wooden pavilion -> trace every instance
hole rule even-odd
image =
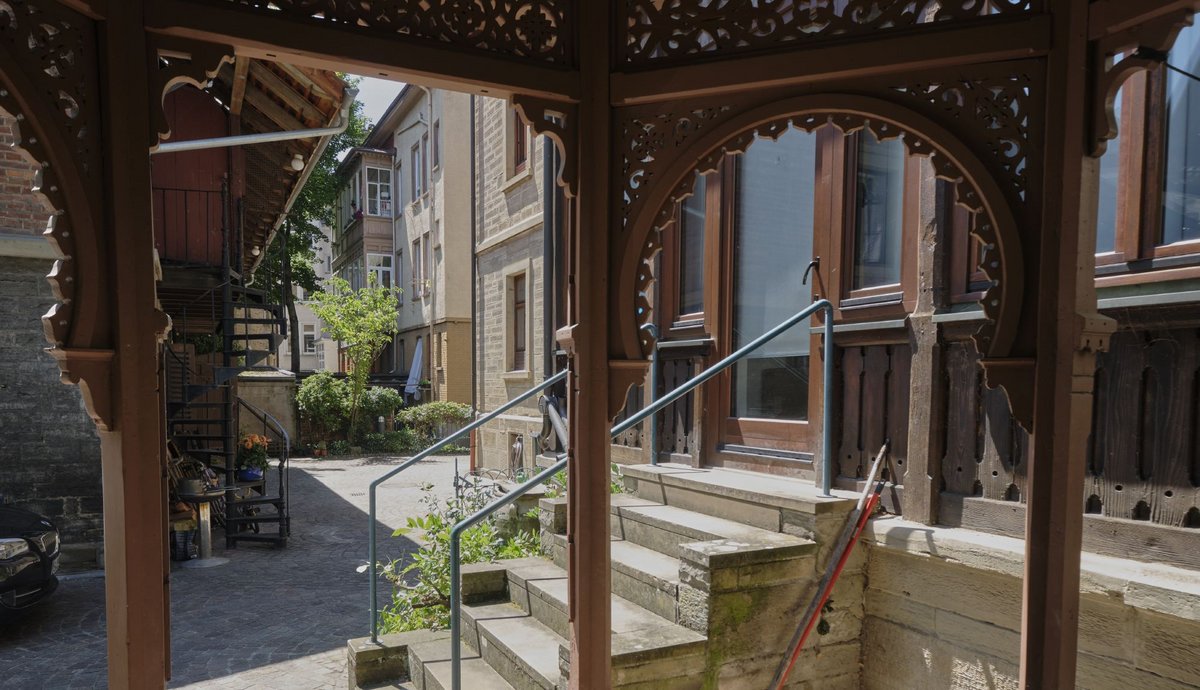
[[[1106,348],[1113,321],[1098,314],[1093,281],[1098,158],[1117,131],[1112,100],[1128,77],[1153,67],[1200,6],[1198,0],[915,0],[776,1],[632,0],[628,2],[402,0],[367,2],[328,0],[11,0],[0,4],[0,105],[19,118],[22,148],[41,166],[40,190],[57,210],[45,233],[62,255],[49,278],[60,302],[45,317],[46,334],[66,382],[78,384],[102,436],[110,687],[162,688],[169,673],[169,603],[164,531],[163,418],[155,364],[169,323],[157,304],[149,153],[164,136],[163,92],[177,83],[205,84],[232,57],[359,73],[513,99],[534,130],[551,138],[563,154],[559,180],[568,198],[568,324],[557,337],[569,354],[571,633],[572,687],[608,687],[610,651],[608,493],[609,424],[645,372],[652,343],[643,336],[659,226],[691,189],[696,171],[712,170],[724,154],[788,125],[811,130],[828,123],[845,132],[867,128],[881,139],[902,136],[908,153],[929,156],[938,177],[955,185],[960,204],[980,215],[973,231],[989,249],[986,327],[976,337],[987,385],[1004,390],[1014,418],[1030,433],[1020,674],[1023,688],[1073,688],[1077,639],[1084,469],[1096,355]]]

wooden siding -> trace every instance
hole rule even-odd
[[[898,483],[902,484],[907,460],[911,350],[908,344],[884,344],[841,348],[840,359],[842,397],[841,435],[837,453],[838,476],[852,480],[865,478],[872,462],[885,440],[891,440],[888,474]]]

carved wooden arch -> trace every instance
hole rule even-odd
[[[696,175],[716,170],[724,155],[743,151],[758,136],[775,139],[792,126],[810,132],[829,124],[847,133],[868,127],[881,141],[902,136],[909,154],[930,157],[936,176],[957,184],[960,204],[983,215],[984,221],[976,224],[975,234],[994,251],[984,268],[993,284],[980,301],[990,322],[977,337],[980,350],[991,359],[1010,355],[1019,323],[1024,284],[1024,264],[1015,214],[1006,195],[985,164],[954,135],[927,117],[880,98],[850,94],[829,93],[794,97],[759,106],[722,120],[678,153],[655,182],[644,188],[644,202],[637,213],[629,218],[619,257],[614,313],[625,355],[631,359],[645,358],[653,343],[641,327],[651,316],[646,290],[653,279],[649,262],[660,249],[659,231],[670,223],[672,206],[690,194]]]
[[[112,357],[110,309],[103,283],[108,248],[100,241],[103,213],[98,79],[94,71],[98,58],[94,21],[56,2],[12,1],[0,8],[0,104],[17,119],[16,143],[39,167],[32,192],[41,192],[55,209],[43,233],[60,255],[47,278],[57,301],[42,318],[51,353],[59,363],[64,383],[79,383],[90,416],[101,430],[109,429],[112,421],[111,401],[93,393],[93,386],[108,387],[99,380],[109,375]]]

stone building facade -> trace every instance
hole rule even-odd
[[[544,379],[543,194],[543,138],[531,136],[510,105],[501,99],[477,98],[475,102],[475,202],[478,222],[475,249],[477,265],[476,298],[477,309],[476,344],[476,397],[480,411],[492,411]],[[514,465],[532,466],[535,456],[533,434],[541,429],[542,421],[535,398],[480,430],[476,440],[476,466],[503,470]]]
[[[0,335],[0,503],[24,507],[49,517],[57,524],[63,538],[64,562],[86,567],[102,561],[101,548],[103,533],[100,450],[98,435],[83,406],[79,388],[59,383],[59,366],[46,351],[41,317],[56,300],[46,279],[55,256],[50,244],[40,236],[52,211],[41,196],[30,192],[35,168],[21,153],[13,149],[15,121],[6,113],[0,112],[0,317],[6,325]]]

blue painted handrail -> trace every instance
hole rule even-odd
[[[378,609],[377,588],[378,582],[376,542],[377,536],[376,521],[377,489],[382,483],[434,454],[533,396],[566,379],[567,371],[562,371],[512,399],[497,409],[479,418],[427,448],[369,484],[369,559],[370,583],[371,639],[373,643],[378,643]]]
[[[828,300],[820,299],[703,371],[683,385],[660,398],[612,428],[611,436],[615,437],[662,410],[748,355],[818,311],[824,311],[824,390],[822,418],[823,429],[822,450],[822,496],[831,496],[832,468],[831,458],[832,446],[831,422],[833,361],[833,306]],[[461,536],[468,529],[567,467],[567,455],[558,455],[556,463],[487,506],[455,525],[450,534],[450,599],[452,666],[452,690],[461,690],[461,565],[459,561]]]

